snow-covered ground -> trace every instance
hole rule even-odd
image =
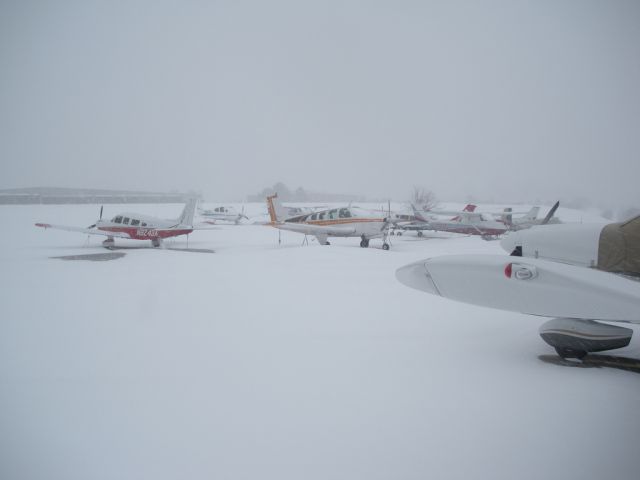
[[[570,368],[542,362],[537,356],[554,353],[536,333],[544,319],[461,304],[404,287],[393,277],[396,268],[419,259],[447,253],[501,253],[498,242],[443,234],[421,240],[412,233],[392,238],[391,251],[382,251],[379,239],[363,250],[356,239],[331,239],[332,246],[302,245],[302,235],[279,231],[263,225],[221,226],[217,230],[193,232],[188,247],[214,249],[215,254],[146,249],[128,250],[122,259],[100,262],[59,260],[50,257],[104,252],[99,238],[33,227],[36,221],[84,226],[94,223],[100,207],[93,205],[0,207],[0,479],[478,479],[636,479],[640,470],[640,376],[609,368]],[[105,205],[106,218],[124,210],[177,218],[182,205]],[[640,358],[640,340],[636,338],[616,355]],[[557,215],[566,220],[594,220],[589,215],[561,208]],[[261,204],[248,204],[249,215],[265,212]],[[181,237],[166,244],[185,248],[187,238]]]

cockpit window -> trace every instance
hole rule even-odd
[[[132,219],[130,224],[133,226],[136,226],[140,224],[140,220],[134,219]]]
[[[130,218],[128,217],[124,217],[122,223],[126,225],[130,223],[129,222]]]
[[[116,216],[113,221],[115,223],[121,223],[122,221],[122,216]]]

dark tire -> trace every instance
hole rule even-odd
[[[382,245],[383,250],[389,250],[390,247],[388,243],[383,243],[383,247]]]
[[[326,245],[330,245],[330,243],[331,242],[327,241],[323,244]]]
[[[423,232],[422,231],[418,231],[417,234],[418,237],[422,237],[423,236]]]
[[[556,347],[555,349],[557,353],[561,358],[565,359],[570,358],[574,358],[582,360],[586,356],[588,352],[582,350],[578,350],[567,348]]]
[[[366,246],[366,243],[364,239],[362,241],[361,239],[360,246],[362,248],[366,248],[367,244]]]

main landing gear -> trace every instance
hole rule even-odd
[[[162,244],[161,239],[157,238],[155,238],[151,240],[153,247],[157,248],[162,246]]]
[[[107,248],[111,248],[114,247],[115,242],[114,241],[114,237],[108,237],[107,239],[102,242],[103,247]]]
[[[361,238],[360,247],[363,248],[368,248],[369,246],[369,239],[367,238],[363,235]],[[388,242],[387,244],[386,237],[382,246],[383,250],[390,250],[390,246]]]

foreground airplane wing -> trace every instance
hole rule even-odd
[[[54,229],[75,232],[83,233],[91,235],[98,235],[112,237],[127,238],[131,238],[128,234],[124,232],[109,232],[97,229],[98,228],[86,228],[69,226],[49,224],[47,223],[36,223],[35,225],[42,228],[49,229],[49,228]]]
[[[396,276],[400,282],[410,287],[454,300],[477,305],[541,316],[640,323],[640,281],[603,271],[543,260],[523,257],[508,257],[497,255],[450,255],[423,260],[397,269]]]

